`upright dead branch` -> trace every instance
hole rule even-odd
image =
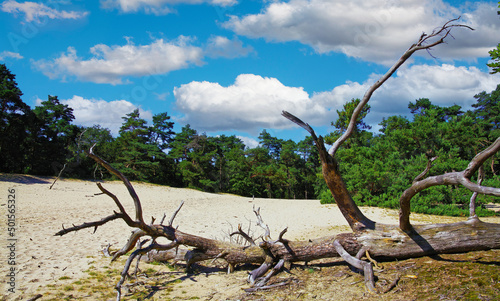
[[[137,223],[138,227],[145,227],[146,225],[143,219],[142,210],[142,206],[138,196],[133,187],[127,178],[119,171],[114,168],[109,164],[99,157],[92,152],[95,145],[89,149],[88,156],[95,160],[99,164],[107,169],[111,173],[118,177],[125,185],[128,191],[134,202],[136,213],[136,219],[135,223]]]
[[[403,64],[417,51],[422,50],[429,50],[433,47],[438,45],[444,43],[445,39],[450,35],[453,28],[460,27],[466,28],[473,30],[471,27],[461,24],[453,24],[453,22],[457,21],[461,18],[456,18],[445,23],[442,27],[438,28],[428,35],[424,33],[415,44],[411,45],[393,66],[376,82],[368,89],[360,102],[353,112],[353,114],[351,118],[347,129],[342,136],[337,139],[328,152],[331,156],[335,156],[335,154],[339,148],[352,134],[356,126],[356,122],[360,114],[370,99],[373,93],[389,79],[396,71]]]
[[[58,175],[49,188],[49,189],[53,189],[52,188],[59,179],[61,176],[67,165],[67,164],[66,162],[63,166],[63,167],[58,174]]]
[[[473,30],[471,27],[460,24],[452,24],[460,18],[449,21],[439,28],[435,30],[430,34],[422,34],[416,43],[410,46],[393,66],[376,82],[369,88],[353,112],[347,130],[338,138],[327,152],[321,138],[316,136],[313,130],[309,125],[298,118],[287,112],[282,113],[283,116],[307,130],[312,136],[317,146],[322,164],[323,177],[342,213],[353,230],[370,229],[374,229],[375,223],[367,218],[359,209],[348,192],[345,184],[339,172],[335,156],[336,152],[340,147],[352,134],[355,128],[358,117],[371,98],[374,92],[394,74],[398,68],[404,64],[416,51],[423,50],[429,50],[433,47],[443,43],[450,34],[452,29],[458,27],[466,28]],[[409,220],[401,224],[404,229],[408,229],[409,225]],[[405,207],[403,210],[403,220],[408,214]],[[428,172],[426,170],[422,177]]]
[[[474,191],[470,199],[469,208],[469,218],[477,218],[476,211],[476,200],[479,193]],[[481,166],[478,173],[477,184],[480,186],[484,178],[484,170],[483,166]]]
[[[338,164],[335,158],[328,153],[325,147],[322,137],[316,135],[313,129],[306,123],[289,112],[283,111],[282,115],[286,118],[307,130],[311,134],[319,153],[320,159],[322,163],[322,173],[326,183],[330,190],[341,212],[348,223],[353,230],[357,230],[365,228],[374,228],[374,222],[369,219],[363,214],[355,203],[347,189],[345,184],[338,169]]]

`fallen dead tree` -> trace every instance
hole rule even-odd
[[[257,242],[240,228],[232,235],[240,235],[249,244],[245,245],[210,239],[177,230],[172,224],[180,206],[166,224],[164,218],[156,225],[154,220],[149,224],[144,221],[141,202],[132,185],[124,175],[98,156],[90,149],[89,156],[123,182],[134,202],[135,210],[134,218],[127,213],[117,197],[101,185],[97,184],[101,192],[109,196],[117,205],[118,211],[98,221],[90,222],[63,229],[55,234],[61,236],[81,229],[98,227],[112,220],[121,219],[134,230],[124,247],[112,254],[112,261],[133,250],[129,256],[122,271],[120,280],[116,286],[118,301],[121,297],[121,288],[127,277],[132,262],[144,255],[152,256],[162,250],[165,256],[185,261],[188,267],[193,263],[210,259],[222,259],[227,262],[229,272],[238,264],[252,263],[261,265],[250,273],[249,281],[255,288],[266,287],[266,283],[276,272],[294,262],[310,261],[323,258],[341,257],[348,263],[364,272],[366,288],[377,293],[371,261],[363,261],[361,257],[397,259],[438,254],[463,252],[494,249],[500,248],[500,225],[482,222],[474,213],[474,202],[471,201],[471,215],[467,221],[450,224],[412,225],[410,221],[410,202],[413,196],[424,189],[438,185],[463,185],[473,192],[478,193],[500,196],[500,188],[485,187],[471,181],[472,177],[479,171],[484,162],[500,150],[500,137],[486,149],[475,156],[465,170],[431,177],[425,177],[431,167],[430,162],[422,173],[416,177],[412,185],[403,194],[400,199],[400,220],[399,225],[380,224],[367,218],[356,205],[348,192],[338,168],[335,153],[344,142],[351,136],[358,116],[375,91],[416,51],[429,49],[444,42],[453,28],[468,26],[453,24],[457,20],[452,20],[428,35],[423,34],[401,57],[394,66],[373,85],[368,90],[354,111],[346,131],[328,151],[322,140],[309,125],[290,113],[283,111],[283,116],[307,130],[313,138],[319,151],[324,178],[338,206],[351,228],[352,232],[305,241],[290,241],[285,238],[286,228],[273,240],[260,217],[258,210],[255,211],[259,224],[267,230],[262,241]],[[158,238],[166,238],[170,243],[162,244],[157,242]],[[178,247],[190,247],[180,252]]]

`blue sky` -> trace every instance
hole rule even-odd
[[[497,2],[476,1],[406,0],[339,1],[333,0],[248,1],[236,0],[103,0],[99,1],[61,0],[35,2],[7,0],[0,3],[0,60],[15,74],[25,102],[33,107],[53,94],[74,109],[75,123],[87,126],[99,124],[117,133],[124,115],[140,107],[142,117],[150,121],[154,114],[166,112],[172,117],[177,132],[187,123],[201,133],[237,135],[250,147],[256,146],[258,134],[264,129],[279,138],[301,140],[307,133],[280,116],[281,110],[288,110],[313,126],[319,134],[326,134],[332,130],[330,123],[337,118],[336,110],[342,109],[342,104],[353,98],[361,98],[368,87],[424,32],[428,33],[448,20],[460,16],[462,23],[473,27],[475,31],[457,28],[447,43],[434,49],[431,56],[426,52],[418,53],[375,93],[370,103],[372,108],[366,121],[376,129],[382,118],[392,115],[408,115],[407,103],[424,97],[439,105],[460,105],[467,109],[474,101],[473,96],[482,91],[491,92],[500,82],[500,75],[490,75],[486,64],[489,59],[488,51],[500,42],[500,19],[497,13]]]

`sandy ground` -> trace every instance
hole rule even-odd
[[[67,180],[61,179],[50,189],[53,179],[29,176],[5,175],[0,174],[0,186],[1,238],[2,242],[0,271],[1,295],[10,299],[23,294],[23,300],[36,294],[38,288],[57,282],[60,278],[65,276],[77,279],[84,276],[84,271],[96,257],[102,257],[101,250],[110,243],[115,249],[124,245],[131,231],[123,221],[117,220],[98,228],[96,232],[86,229],[60,237],[53,235],[64,226],[99,220],[117,210],[113,201],[105,195],[95,195],[99,191],[94,181]],[[186,189],[181,189],[154,185],[133,183],[142,203],[145,218],[148,222],[152,216],[160,220],[165,212],[169,218],[182,200],[186,202],[174,222],[181,231],[211,238],[223,239],[241,223],[245,229],[252,223],[252,229],[258,230],[255,226],[256,219],[252,210],[254,206],[261,208],[261,215],[270,228],[273,237],[277,237],[283,228],[288,227],[287,238],[298,240],[313,238],[349,231],[347,225],[336,205],[322,205],[316,200],[292,200],[247,198],[224,194],[212,194]],[[10,189],[14,189],[16,212],[15,251],[13,255],[7,247],[10,243],[8,234],[7,201]],[[129,213],[133,216],[134,212],[132,201],[122,182],[104,182],[104,187],[118,196]],[[397,223],[397,211],[375,208],[361,208],[366,215],[376,221],[386,223]],[[195,282],[207,291],[217,291],[222,286],[227,289],[228,285],[206,277]],[[9,293],[6,284],[9,278],[7,275],[11,267],[15,267],[16,294]],[[415,215],[412,220],[424,223],[429,220],[426,216]],[[15,256],[15,265],[6,264],[10,254]],[[244,282],[243,278],[232,283],[236,290]],[[457,219],[441,218],[443,222]]]

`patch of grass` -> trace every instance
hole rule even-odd
[[[341,260],[329,259],[315,261],[308,265],[296,265],[291,274],[284,273],[271,278],[277,282],[283,281],[283,278],[291,278],[290,284],[255,294],[239,293],[228,297],[224,295],[224,300],[313,300],[320,297],[326,300],[363,300],[367,301],[394,300],[414,300],[417,295],[419,300],[500,300],[500,278],[499,267],[500,250],[492,250],[457,254],[446,254],[434,257],[426,257],[403,260],[383,262],[384,271],[375,272],[378,287],[385,288],[398,274],[402,276],[395,288],[385,295],[370,296],[366,294],[362,275],[354,272]],[[154,265],[140,263],[147,275],[139,274],[137,279],[127,279],[129,290],[123,300],[143,300],[154,292],[152,300],[191,300],[204,299],[203,295],[195,296],[186,285],[179,273],[162,272],[166,269],[156,267],[163,264]],[[102,265],[96,264],[93,270],[88,271],[84,278],[77,280],[66,286],[52,284],[45,287],[40,292],[49,299],[58,300],[82,300],[84,296],[89,300],[106,300],[115,299],[116,295],[114,288],[120,277],[121,270]],[[117,267],[122,267],[124,262],[119,262]],[[191,277],[206,277],[202,273],[201,276],[194,275]],[[221,300],[217,294],[213,300]],[[232,274],[224,277],[239,277]],[[180,271],[180,267],[175,268]],[[161,269],[161,273],[156,272]]]

